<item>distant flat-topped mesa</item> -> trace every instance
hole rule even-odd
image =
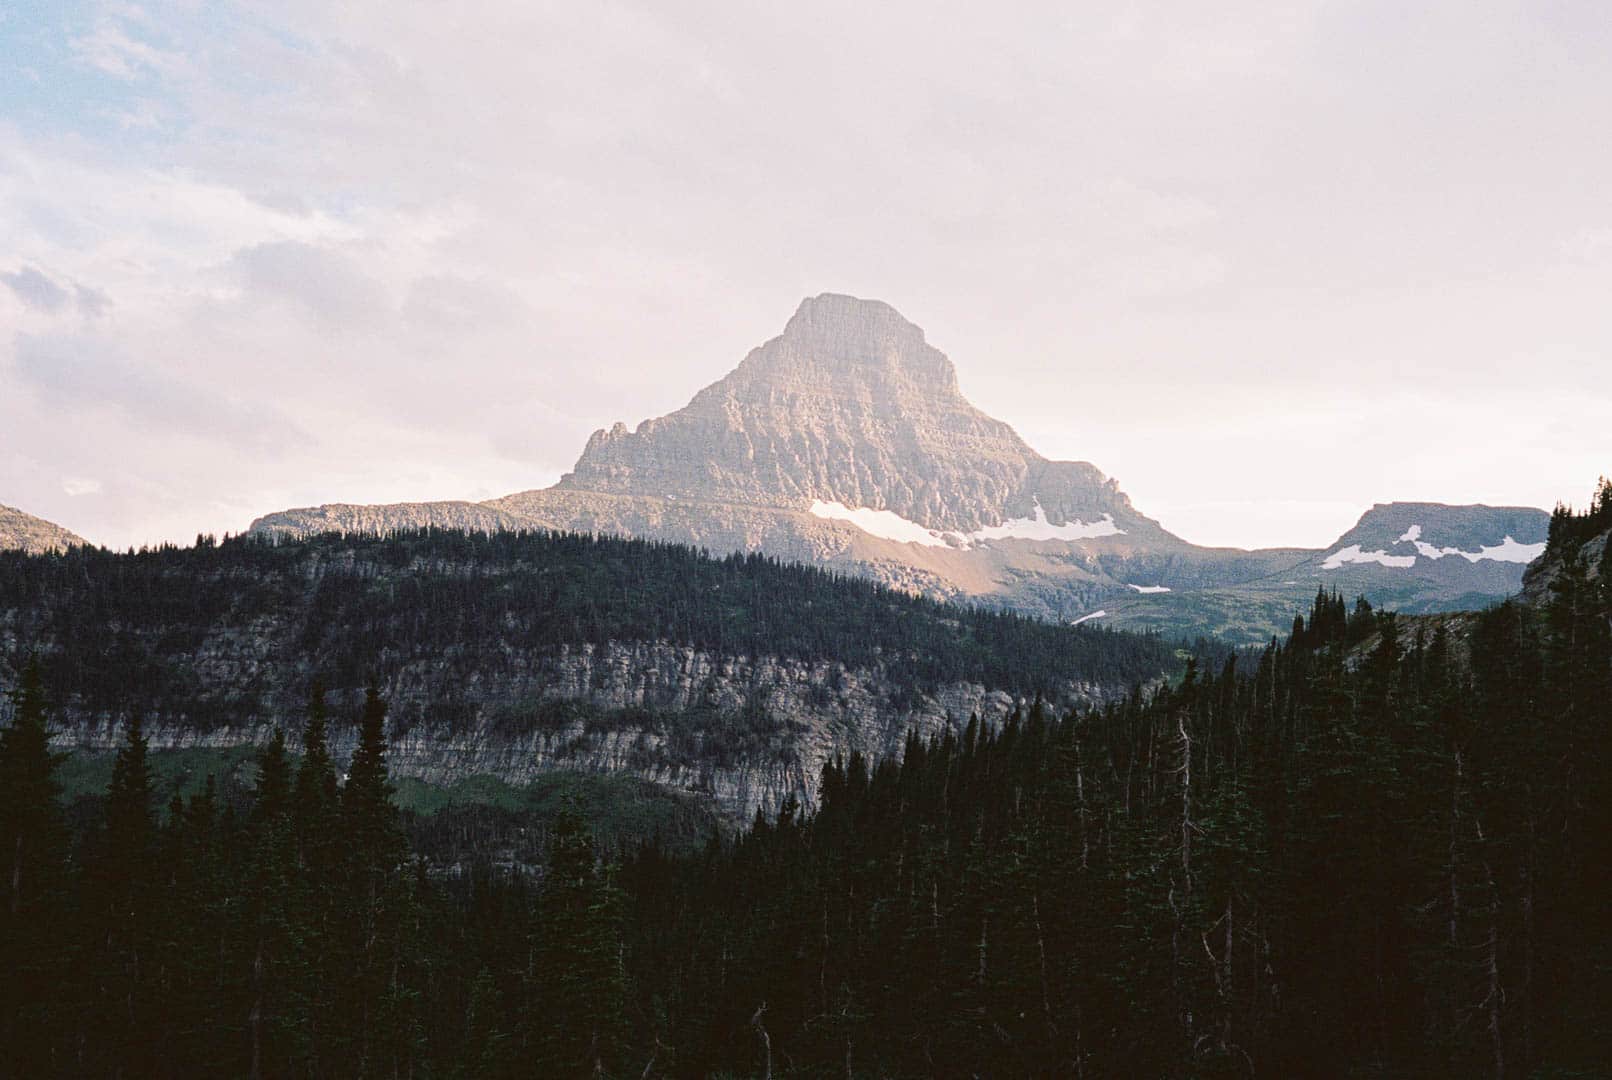
[[[1500,598],[1518,589],[1524,557],[1547,515],[1529,509],[1397,504],[1377,507],[1328,549],[1232,550],[1192,546],[1137,510],[1116,483],[1091,463],[1046,460],[1008,425],[983,413],[962,396],[953,363],[888,303],[824,293],[803,301],[780,335],[751,351],[735,369],[668,416],[597,431],[557,485],[478,503],[415,503],[376,507],[336,504],[269,515],[252,524],[255,532],[286,536],[328,531],[378,532],[425,525],[488,531],[524,527],[621,534],[689,544],[716,552],[751,551],[826,566],[941,598],[966,598],[1049,617],[1261,640],[1290,626],[1294,609],[1308,604],[1319,582],[1419,611]],[[1426,543],[1479,558],[1431,557],[1400,537],[1419,524]]]
[[[20,550],[35,554],[63,550],[69,547],[87,545],[87,541],[63,527],[8,506],[0,505],[0,550]]]
[[[1384,567],[1406,569],[1456,557],[1471,565],[1482,562],[1526,564],[1544,553],[1550,516],[1540,509],[1523,507],[1455,506],[1426,503],[1402,502],[1375,505],[1356,526],[1337,540],[1322,561],[1323,569],[1334,570],[1348,564],[1374,563]]]

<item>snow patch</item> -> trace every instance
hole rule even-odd
[[[978,530],[966,536],[969,541],[988,540],[1019,539],[1040,541],[1077,540],[1125,534],[1116,525],[1111,514],[1104,513],[1102,520],[1086,523],[1077,519],[1061,526],[1054,526],[1049,522],[1038,500],[1034,503],[1034,517],[1009,519],[1001,525]]]
[[[1130,583],[1127,586],[1142,594],[1150,594],[1167,593],[1173,591],[1168,587],[1160,585],[1146,586]]]
[[[1473,563],[1486,559],[1504,562],[1527,563],[1532,561],[1544,552],[1546,546],[1544,542],[1532,544],[1521,544],[1507,534],[1499,545],[1485,545],[1478,552],[1469,552],[1453,547],[1437,548],[1420,540],[1416,542],[1417,551],[1423,556],[1435,560],[1451,555],[1458,555]]]
[[[841,503],[814,500],[809,512],[819,518],[849,522],[871,535],[885,539],[934,547],[949,546],[942,535],[891,511],[848,507]]]
[[[1460,554],[1459,549],[1453,548],[1439,549],[1423,541],[1418,540],[1414,542],[1417,552],[1424,557],[1435,560],[1441,559],[1448,554]]]
[[[1523,544],[1506,535],[1500,545],[1485,546],[1476,554],[1461,552],[1469,561],[1474,562],[1484,559],[1516,563],[1529,563],[1543,554],[1547,546],[1546,542]]]
[[[1070,625],[1078,625],[1090,620],[1106,617],[1107,613],[1104,609],[1082,616],[1071,621]]]
[[[1416,560],[1415,555],[1398,556],[1389,554],[1384,551],[1362,552],[1360,544],[1354,544],[1333,553],[1323,562],[1322,569],[1327,570],[1339,569],[1346,563],[1366,563],[1375,562],[1387,567],[1406,568],[1413,566]]]
[[[933,547],[956,546],[967,548],[980,541],[1014,539],[1040,541],[1070,541],[1125,534],[1116,525],[1111,514],[1105,513],[1102,519],[1088,523],[1076,519],[1064,525],[1054,527],[1048,520],[1039,502],[1035,502],[1033,518],[1006,519],[1003,524],[964,534],[932,530],[890,511],[848,507],[844,503],[814,500],[809,511],[814,516],[828,520],[845,521],[878,538]]]
[[[1322,564],[1323,570],[1336,570],[1346,563],[1362,563],[1375,562],[1387,567],[1406,568],[1413,566],[1418,555],[1436,561],[1447,556],[1457,555],[1472,563],[1487,560],[1526,564],[1539,557],[1547,547],[1545,542],[1522,544],[1508,534],[1498,545],[1485,545],[1474,553],[1455,547],[1437,547],[1422,540],[1420,526],[1413,526],[1397,541],[1412,543],[1416,549],[1417,555],[1391,555],[1384,551],[1364,552],[1358,543],[1331,553]]]

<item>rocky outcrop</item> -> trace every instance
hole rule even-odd
[[[31,553],[39,553],[64,550],[69,547],[88,544],[83,538],[62,527],[8,506],[0,505],[0,550],[20,550]]]
[[[1565,561],[1569,556],[1565,551],[1541,559],[1530,565],[1524,576],[1521,596],[1525,603],[1542,608],[1554,596],[1552,587],[1565,570]],[[1587,583],[1604,583],[1612,572],[1612,529],[1591,536],[1575,547],[1570,555],[1578,560]]]
[[[403,529],[440,528],[484,532],[531,527],[530,523],[496,508],[470,502],[447,501],[441,502],[385,504],[381,505],[327,504],[317,507],[292,509],[267,515],[254,521],[250,532],[292,538],[327,532],[359,533],[383,535]]]

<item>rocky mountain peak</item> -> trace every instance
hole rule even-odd
[[[594,433],[574,470],[559,481],[560,489],[806,510],[819,504],[890,512],[923,529],[968,533],[1043,514],[1053,526],[1133,513],[1116,487],[1091,465],[1048,462],[1028,446],[1009,425],[980,412],[961,395],[952,361],[926,341],[922,330],[883,302],[827,293],[804,299],[782,333],[754,350],[729,375],[700,391],[684,409],[629,429],[622,424]]]
[[[830,293],[804,299],[778,339],[751,354],[753,358],[769,360],[766,369],[793,368],[791,375],[798,378],[802,367],[830,376],[850,374],[872,379],[883,378],[903,381],[936,392],[957,394],[956,370],[944,354],[927,343],[923,330],[883,302]]]

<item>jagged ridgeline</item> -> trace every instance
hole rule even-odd
[[[810,805],[821,765],[833,752],[897,753],[909,729],[931,732],[1002,717],[1039,697],[1060,707],[1103,702],[1165,675],[1176,662],[1173,647],[1157,637],[1043,623],[1020,616],[941,604],[827,572],[751,555],[715,559],[676,545],[570,534],[422,530],[377,537],[327,535],[296,541],[240,538],[119,554],[85,547],[48,555],[0,554],[0,681],[10,684],[30,653],[39,652],[47,691],[59,708],[57,746],[103,750],[117,745],[123,720],[138,710],[154,748],[236,747],[266,742],[276,726],[299,732],[309,687],[322,679],[338,717],[356,711],[365,682],[374,677],[391,703],[389,735],[397,773],[446,784],[483,774],[520,784],[556,767],[622,773],[712,795],[729,813],[744,814],[793,796]],[[355,732],[338,722],[331,743],[339,758],[350,752]]]

